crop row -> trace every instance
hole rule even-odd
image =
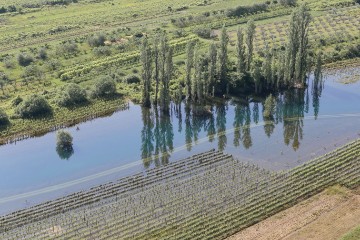
[[[140,54],[139,51],[132,51],[134,52],[123,53],[108,57],[103,58],[99,60],[94,61],[88,64],[84,64],[73,67],[61,71],[57,74],[63,81],[68,80],[77,76],[80,76],[89,73],[91,70],[99,68],[104,68],[112,66],[122,66],[133,65],[139,62],[140,58]],[[184,52],[187,44],[190,41],[198,41],[198,38],[192,35],[188,37],[170,41],[169,44],[173,49],[175,54],[180,54]]]
[[[113,194],[103,195],[101,187],[92,189],[100,194],[91,196],[97,201],[88,201],[89,204],[74,208],[70,205],[77,205],[80,199],[74,199],[63,203],[54,201],[52,207],[64,204],[68,210],[58,214],[48,215],[39,221],[33,221],[28,217],[28,224],[11,226],[11,222],[18,217],[25,218],[18,212],[6,221],[6,215],[2,220],[2,224],[9,224],[0,237],[7,239],[35,239],[57,238],[76,239],[81,238],[112,239],[219,239],[223,238],[283,209],[285,205],[295,204],[299,199],[310,196],[333,184],[341,184],[351,187],[359,186],[360,178],[360,139],[334,151],[289,171],[277,173],[272,173],[253,165],[242,163],[218,152],[209,152],[159,168],[152,169],[145,173],[141,173],[127,178],[127,184],[137,186],[123,191],[114,191]],[[147,185],[140,182],[148,177],[152,179]],[[41,212],[37,215],[46,216],[47,212]],[[108,193],[112,191],[110,186]]]

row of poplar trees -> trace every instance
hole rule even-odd
[[[292,14],[288,34],[288,40],[285,48],[267,50],[262,60],[254,55],[254,40],[256,27],[253,19],[248,22],[245,29],[239,28],[237,32],[236,57],[236,81],[230,77],[230,70],[234,69],[229,61],[228,54],[229,37],[225,27],[222,28],[219,38],[219,43],[211,43],[206,54],[201,52],[199,43],[189,42],[186,51],[185,80],[185,95],[187,100],[194,102],[202,102],[208,97],[229,93],[229,89],[238,87],[234,82],[241,82],[250,84],[253,88],[255,93],[261,93],[264,89],[275,90],[286,87],[304,87],[313,62],[308,53],[309,45],[308,34],[311,17],[305,5],[301,5]],[[144,86],[143,97],[143,106],[150,107],[150,98],[151,80],[155,79],[155,99],[154,104],[159,104],[163,111],[168,112],[170,100],[169,85],[173,67],[172,58],[172,50],[167,43],[166,36],[163,34],[156,37],[152,49],[151,49],[145,37],[142,47],[141,59],[143,66],[143,82]],[[179,84],[179,97],[183,95],[182,88]]]
[[[169,113],[170,98],[169,83],[171,79],[173,68],[173,49],[169,46],[167,38],[165,34],[161,33],[154,38],[154,42],[152,48],[150,46],[146,37],[143,39],[141,52],[142,74],[143,85],[142,98],[142,103],[144,107],[151,107],[150,95],[152,91],[152,78],[155,82],[155,91],[154,93],[155,97],[154,104],[160,107],[161,111],[165,113]]]

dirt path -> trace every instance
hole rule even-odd
[[[249,239],[266,240],[274,240],[278,239],[291,240],[326,240],[337,239],[350,230],[360,224],[360,191],[350,191],[344,188],[338,187],[333,187],[309,199],[271,217],[236,234],[228,238],[228,240],[245,240]]]

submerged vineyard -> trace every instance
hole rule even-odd
[[[213,150],[158,168],[153,169],[103,185],[53,201],[7,215],[0,218],[0,239],[41,239],[56,238],[77,239],[81,238],[110,239],[221,239],[277,212],[334,184],[340,184],[351,188],[360,185],[360,140],[356,140],[334,151],[291,170],[284,172],[274,173],[250,164],[243,163],[230,156]]]

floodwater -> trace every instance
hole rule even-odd
[[[73,153],[59,153],[56,148],[56,134],[52,132],[40,137],[33,138],[0,147],[0,215],[22,208],[27,207],[102,183],[115,180],[133,173],[159,166],[214,148],[231,154],[240,160],[250,162],[264,168],[277,171],[289,169],[334,149],[360,136],[360,81],[347,85],[339,83],[339,79],[352,75],[360,69],[349,69],[342,72],[326,76],[324,83],[312,86],[311,81],[308,89],[290,90],[275,97],[276,103],[270,117],[263,118],[263,100],[255,100],[249,97],[239,97],[226,101],[221,99],[209,104],[199,112],[198,107],[182,105],[178,106],[172,104],[170,116],[163,116],[153,109],[148,110],[130,103],[129,109],[115,113],[111,116],[92,120],[67,129],[73,135]]]

